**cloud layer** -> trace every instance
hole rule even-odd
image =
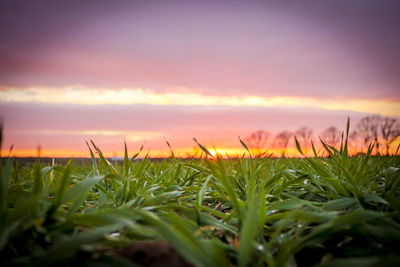
[[[70,1],[62,3],[51,1],[4,1],[0,8],[1,49],[0,85],[15,86],[68,86],[78,84],[90,87],[123,88],[149,88],[159,93],[175,87],[188,87],[202,94],[276,96],[293,96],[325,98],[335,97],[381,99],[399,99],[398,92],[400,61],[400,38],[398,34],[400,5],[398,1],[378,1],[332,1],[324,4],[311,1],[257,1],[253,2],[217,1],[149,1],[144,3],[136,1],[97,1],[95,7],[88,1]]]
[[[400,117],[400,101],[361,99],[353,99],[339,98],[333,99],[304,97],[298,96],[278,96],[270,97],[251,95],[207,95],[194,92],[188,89],[173,91],[162,93],[153,92],[152,90],[139,88],[124,88],[117,90],[107,89],[91,88],[79,86],[74,87],[52,88],[45,87],[15,88],[5,88],[0,91],[0,98],[4,102],[20,102],[25,103],[34,102],[39,103],[62,104],[99,105],[109,104],[120,105],[133,105],[137,104],[160,105],[204,106],[225,106],[240,107],[244,106],[263,107],[280,107],[284,108],[291,107],[303,107],[324,109],[331,110],[343,110],[365,112],[371,112],[391,116],[395,115]]]

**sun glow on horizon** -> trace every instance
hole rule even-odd
[[[38,149],[15,149],[11,150],[2,149],[1,153],[2,157],[37,157],[40,152],[40,157],[53,158],[89,158],[90,154],[86,146],[80,150],[41,149],[39,152]],[[280,157],[284,154],[286,157],[293,158],[303,157],[302,156],[293,144],[284,149],[277,147],[272,147],[264,149],[250,149],[251,157]],[[209,147],[207,148],[213,158],[233,158],[250,157],[248,152],[245,148],[237,146],[239,147]],[[167,149],[161,149],[153,150],[149,148],[145,148],[141,151],[128,149],[129,158],[140,151],[138,158],[143,158],[147,156],[150,158],[171,158],[171,151]],[[174,156],[180,158],[195,158],[208,157],[199,147],[183,147],[181,148],[172,149]],[[104,156],[108,158],[122,159],[124,155],[124,150],[120,149],[116,150],[104,150],[100,148]],[[349,155],[355,155],[359,153],[366,153],[366,148],[354,147],[349,147]],[[391,146],[389,151],[392,155],[400,153],[397,148],[400,144],[400,137]],[[328,156],[328,154],[321,145],[316,147],[316,149],[318,156]],[[314,156],[312,149],[308,147],[302,147],[302,150],[305,156],[310,157]],[[376,151],[373,151],[372,155],[376,155]],[[380,152],[384,154],[385,150]]]

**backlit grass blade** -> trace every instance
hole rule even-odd
[[[252,157],[251,153],[248,147],[242,139],[238,136],[238,138],[242,146],[246,149],[249,154],[250,158]]]
[[[297,149],[300,153],[300,154],[304,156],[304,155],[301,148],[300,144],[297,139],[296,136],[294,137]]]
[[[170,144],[167,140],[166,138],[165,141],[171,153],[171,158],[175,158],[175,157],[174,153]]]
[[[348,156],[348,141],[349,137],[350,125],[350,117],[348,117],[346,126],[346,130],[345,141],[343,154],[347,156]]]
[[[124,142],[124,157],[123,164],[124,170],[123,175],[128,176],[129,172],[129,167],[130,167],[128,155],[128,151],[125,139]]]
[[[115,168],[103,155],[102,151],[97,147],[93,141],[92,139],[91,141],[90,139],[91,143],[95,149],[100,158],[100,160],[103,164],[104,166],[110,168],[108,169],[115,173],[119,173],[118,172]]]
[[[97,166],[97,162],[93,152],[88,142],[86,141],[85,141],[90,152],[92,164],[93,171],[94,171],[98,172],[96,173],[99,174],[99,171]]]
[[[197,140],[196,138],[193,138],[194,141],[200,148],[204,153],[212,158],[214,158],[214,157],[205,146],[201,145]]]
[[[318,155],[315,148],[313,141],[311,139],[311,143],[313,152],[315,158],[318,158]]]

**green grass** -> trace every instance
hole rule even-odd
[[[136,155],[130,159],[126,148],[123,163],[111,162],[102,156],[101,150],[93,143],[87,145],[92,159],[89,165],[77,164],[71,160],[67,165],[21,164],[15,159],[7,158],[1,163],[0,196],[0,258],[2,265],[51,265],[55,264],[102,265],[122,265],[135,264],[107,253],[108,248],[118,248],[139,240],[167,240],[189,263],[199,266],[400,266],[400,157],[373,157],[369,154],[349,157],[345,139],[339,149],[324,144],[330,158],[275,159],[271,158],[207,159],[182,160],[172,157],[161,162],[153,162],[148,159],[135,160]]]

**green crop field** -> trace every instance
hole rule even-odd
[[[325,145],[327,158],[318,157],[293,159],[277,158],[252,158],[248,151],[243,158],[231,159],[209,158],[186,160],[171,158],[158,162],[129,158],[126,150],[123,162],[111,162],[103,157],[100,149],[91,143],[92,161],[88,164],[71,161],[64,165],[35,163],[23,165],[13,158],[5,158],[1,164],[0,204],[0,265],[45,265],[114,266],[352,266],[400,266],[400,156],[371,156],[372,146],[365,155],[349,157],[345,139],[339,149]],[[206,155],[208,150],[200,145]]]

